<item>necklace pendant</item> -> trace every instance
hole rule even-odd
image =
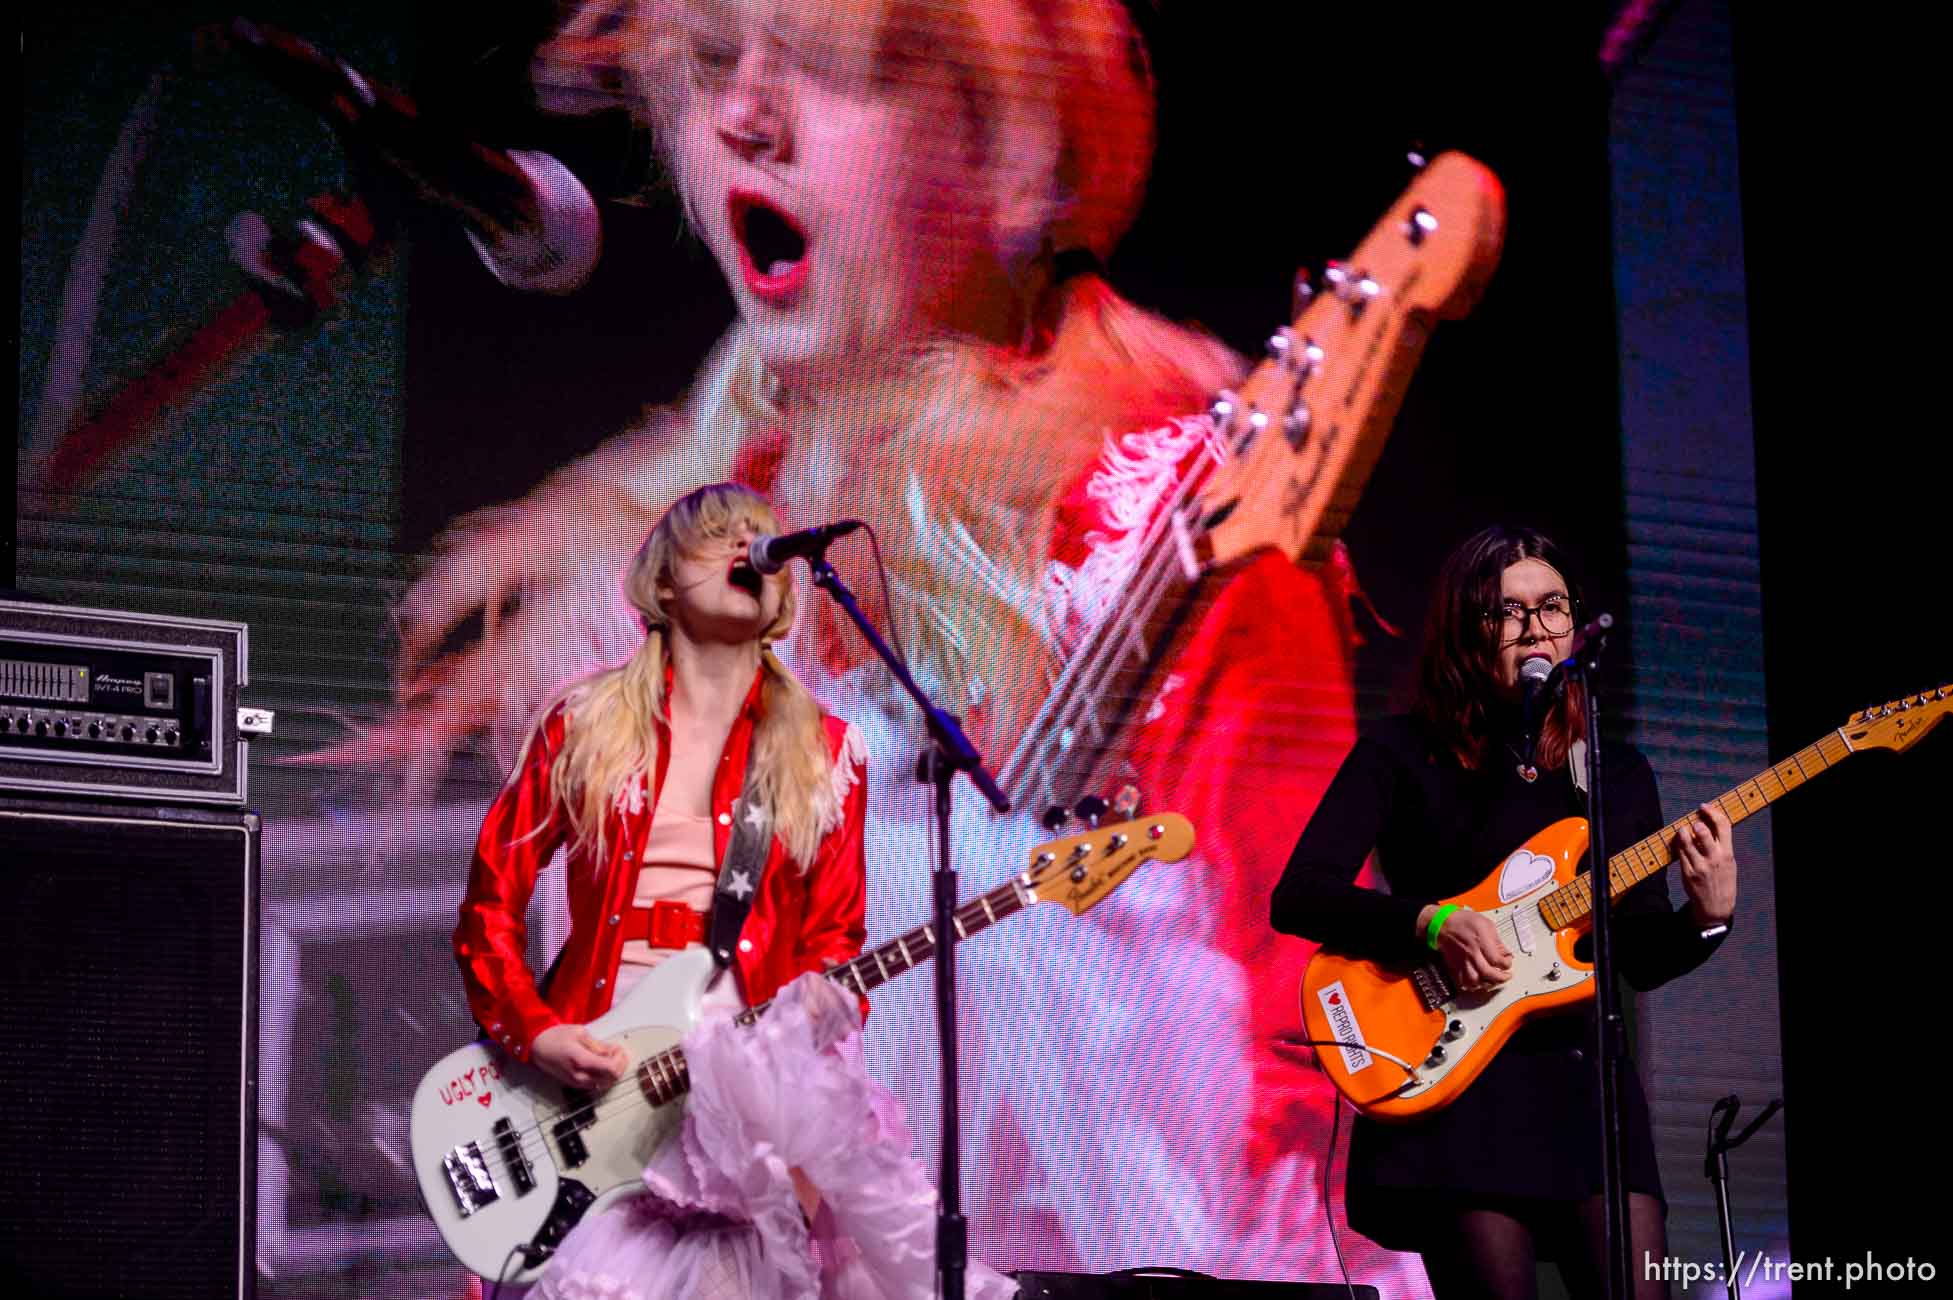
[[[1530,784],[1536,781],[1538,777],[1538,769],[1533,765],[1522,763],[1516,767],[1517,774],[1526,782]]]

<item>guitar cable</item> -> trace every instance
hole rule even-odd
[[[1283,1041],[1292,1045],[1305,1046],[1312,1048],[1333,1047],[1363,1052],[1380,1057],[1400,1067],[1407,1075],[1406,1084],[1420,1082],[1414,1067],[1400,1057],[1370,1044],[1337,1040],[1309,1040],[1284,1038]]]
[[[519,1242],[510,1248],[505,1260],[504,1265],[488,1291],[486,1300],[498,1300],[502,1288],[506,1283],[517,1256],[522,1256],[521,1262],[531,1264],[539,1262],[530,1258],[532,1247]]]
[[[1355,1300],[1355,1293],[1334,1221],[1332,1197],[1332,1179],[1333,1167],[1340,1131],[1340,1119],[1344,1102],[1340,1093],[1332,1091],[1332,1130],[1323,1166],[1323,1209],[1327,1231],[1338,1262],[1341,1276],[1351,1300]]]
[[[1339,1267],[1344,1285],[1352,1300],[1356,1297],[1334,1221],[1332,1195],[1333,1166],[1340,1133],[1340,1122],[1344,1099],[1339,1091],[1333,1091],[1332,1108],[1332,1130],[1323,1163],[1322,1188],[1322,1202],[1325,1224]],[[1406,1072],[1408,1084],[1418,1082],[1418,1077],[1414,1069],[1399,1057],[1370,1045],[1339,1040],[1305,1040],[1296,1039],[1284,1041],[1311,1048],[1334,1047],[1368,1052],[1396,1064]],[[1317,1070],[1322,1068],[1318,1060]]]

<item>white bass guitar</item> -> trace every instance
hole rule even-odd
[[[532,1283],[540,1277],[564,1236],[581,1218],[637,1189],[647,1160],[680,1124],[689,1077],[678,1042],[699,1023],[702,995],[715,970],[706,947],[683,949],[655,968],[589,1028],[596,1037],[625,1046],[632,1063],[619,1082],[600,1094],[572,1088],[487,1043],[472,1043],[448,1055],[428,1072],[415,1093],[410,1116],[410,1152],[422,1201],[455,1258],[479,1275],[509,1283]],[[1185,817],[1170,813],[1112,824],[1042,844],[1032,851],[1028,870],[956,909],[958,937],[965,938],[1036,903],[1054,901],[1081,915],[1148,860],[1180,861],[1193,850],[1194,830]],[[827,972],[829,978],[861,994],[929,959],[936,950],[933,927],[925,924]],[[739,1014],[739,1023],[752,1024],[767,1008],[765,1003]]]

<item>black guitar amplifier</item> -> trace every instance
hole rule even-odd
[[[1021,1300],[1379,1300],[1379,1290],[1368,1284],[1347,1285],[1341,1282],[1252,1281],[1223,1279],[1175,1268],[1134,1268],[1106,1274],[1023,1271],[1015,1274]]]
[[[237,623],[0,601],[0,790],[142,799],[151,803],[243,805],[247,796],[246,764],[238,718],[238,692],[248,679],[247,627]]]

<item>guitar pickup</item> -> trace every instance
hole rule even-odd
[[[1527,909],[1523,907],[1512,914],[1515,941],[1522,953],[1529,956],[1533,954],[1535,947],[1535,936]]]
[[[516,1195],[520,1196],[534,1189],[535,1181],[533,1167],[522,1149],[520,1139],[510,1118],[504,1117],[495,1122],[492,1128],[494,1139],[501,1153]]]
[[[563,1094],[569,1106],[561,1118],[551,1127],[551,1134],[555,1138],[565,1166],[571,1168],[579,1167],[589,1159],[588,1148],[581,1136],[581,1131],[595,1122],[595,1108],[593,1095],[583,1090],[565,1089]]]
[[[442,1166],[455,1196],[460,1217],[465,1218],[500,1198],[500,1194],[477,1143],[468,1142],[454,1148],[442,1159]]]
[[[579,1132],[579,1127],[574,1119],[563,1119],[553,1126],[552,1133],[556,1140],[564,1165],[569,1168],[579,1167],[589,1159],[588,1149]]]

